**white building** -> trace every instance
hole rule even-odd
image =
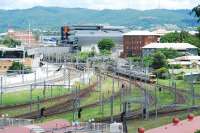
[[[173,49],[178,51],[179,52],[183,53],[185,55],[198,55],[198,48],[195,46],[188,43],[151,43],[147,45],[142,48],[143,56],[146,56],[150,55],[157,50],[162,49]]]
[[[181,56],[183,57],[179,57],[171,60],[167,60],[169,61],[169,64],[174,65],[178,65],[178,64],[184,67],[189,68],[195,68],[199,69],[200,67],[200,56]]]

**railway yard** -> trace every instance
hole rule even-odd
[[[132,132],[137,132],[137,128],[142,124],[146,129],[156,127],[162,124],[169,123],[169,118],[175,115],[180,116],[184,116],[184,114],[193,112],[198,114],[199,105],[200,103],[199,99],[200,95],[198,91],[200,87],[198,83],[194,85],[195,93],[195,97],[193,94],[189,84],[184,83],[185,87],[181,86],[176,86],[170,85],[170,81],[158,79],[157,80],[144,75],[141,76],[134,73],[127,72],[127,76],[123,70],[121,74],[120,71],[105,71],[103,72],[96,70],[89,80],[89,82],[76,82],[72,85],[65,85],[53,84],[50,82],[43,85],[40,84],[41,88],[39,90],[36,84],[32,84],[33,89],[20,92],[15,92],[5,93],[2,98],[3,103],[0,109],[0,113],[12,118],[34,119],[36,123],[44,122],[46,121],[63,118],[69,121],[84,121],[86,122],[90,119],[94,119],[96,122],[107,123],[116,121],[121,122],[121,112],[126,111],[126,116],[128,130]],[[78,72],[80,75],[86,73],[87,71],[82,71],[73,69],[74,72]],[[44,118],[41,114],[41,109],[44,109]],[[81,111],[81,118],[78,117],[79,108]],[[185,81],[175,81],[180,84]],[[17,98],[16,96],[22,97],[22,99]],[[152,121],[156,122],[153,124],[150,122]]]

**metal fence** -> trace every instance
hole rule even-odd
[[[21,119],[7,118],[0,118],[0,128],[3,128],[9,126],[19,126],[30,125],[34,123],[34,120],[30,119]]]
[[[110,131],[110,124],[102,123],[93,123],[87,122],[89,123],[73,123],[71,127],[66,127],[50,129],[45,129],[35,128],[30,131],[30,133],[38,132],[47,133],[123,133],[122,129],[118,132],[114,132]]]

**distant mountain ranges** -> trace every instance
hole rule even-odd
[[[97,10],[78,8],[71,8],[49,7],[42,7],[38,6],[33,8],[20,10],[0,10],[0,32],[5,32],[8,28],[21,29],[28,29],[29,22],[32,28],[39,28],[44,30],[49,29],[56,29],[58,30],[60,26],[64,25],[85,24],[105,24],[125,26],[140,29],[151,29],[157,27],[164,27],[170,29],[175,29],[190,28],[198,25],[194,17],[190,14],[190,10],[168,10],[164,9],[144,10],[145,11],[131,9],[115,10]]]

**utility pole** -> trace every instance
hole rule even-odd
[[[34,88],[36,88],[37,76],[36,78],[37,74],[37,71],[35,69],[34,76]]]
[[[193,80],[191,84],[192,94],[192,106],[195,106],[195,94],[194,83]]]
[[[48,81],[48,76],[49,78],[48,73],[49,69],[48,68],[48,62],[47,60],[47,65],[46,72],[47,76],[46,74],[47,78],[46,78]]]
[[[64,59],[64,85],[66,85],[66,59]]]
[[[78,113],[78,111],[80,107],[80,100],[79,96],[80,90],[80,85],[78,89],[78,87],[76,87],[75,92],[75,96],[73,104],[73,121],[75,121]]]
[[[69,67],[68,72],[68,85],[69,91],[71,88],[71,79],[70,81],[71,75],[71,69]]]
[[[3,103],[3,77],[1,77],[1,106]]]
[[[149,118],[149,109],[148,111],[149,106],[148,108],[149,102],[149,98],[147,88],[147,81],[145,78],[145,87],[144,85],[145,93],[145,108],[146,110],[145,117],[147,121]],[[148,76],[146,70],[145,69],[145,74],[147,78]]]
[[[37,100],[37,107],[39,113],[40,110],[40,97],[38,95]]]
[[[46,81],[44,79],[44,84],[43,93],[43,97],[45,100],[46,96]]]
[[[155,118],[157,119],[158,110],[157,107],[157,86],[155,86]]]
[[[32,112],[32,83],[30,86],[30,112]]]
[[[114,86],[115,88],[114,83],[115,85],[114,80],[114,72],[112,76],[113,77],[112,86],[112,90],[111,103],[111,122],[115,121],[113,119],[113,110],[114,104],[113,106],[114,102],[114,98],[115,90]]]
[[[25,48],[23,48],[23,54],[22,67],[22,81],[24,84],[24,69],[25,57]]]

